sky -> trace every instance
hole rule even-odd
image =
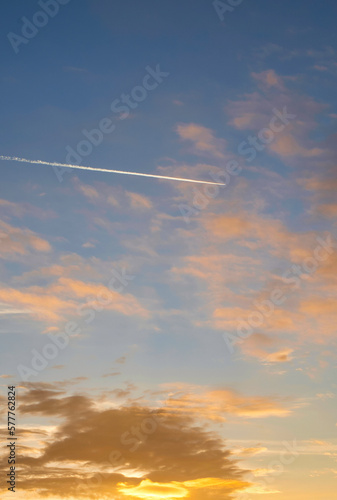
[[[2,69],[0,79],[2,107],[0,156],[199,180],[205,184],[124,175],[0,159],[1,183],[0,189],[1,443],[1,499],[14,498],[8,488],[7,386],[16,387],[16,500],[176,500],[334,500],[337,474],[336,359],[337,170],[336,165],[336,3],[296,0],[277,2],[238,0],[143,0],[17,0],[3,4],[0,19]]]

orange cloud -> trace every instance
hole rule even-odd
[[[307,148],[300,145],[293,135],[287,134],[289,135],[284,135],[276,136],[275,141],[270,145],[270,149],[276,153],[281,156],[300,156],[305,158],[308,157],[315,157],[320,155],[325,151],[318,148]]]
[[[240,449],[237,453],[238,455],[243,456],[254,456],[254,455],[262,453],[268,450],[266,447],[256,446],[257,447],[252,447]]]
[[[37,319],[43,321],[60,321],[62,317],[61,313],[64,314],[73,310],[74,308],[74,303],[60,298],[56,296],[52,296],[45,293],[45,289],[37,287],[33,287],[29,290],[23,292],[13,289],[0,289],[0,300],[7,304],[18,307],[19,306],[26,306],[31,314]]]
[[[66,498],[153,498],[183,498],[187,496],[193,500],[211,500],[216,494],[225,500],[230,500],[232,494],[250,485],[242,480],[245,471],[240,469],[225,446],[222,437],[210,431],[200,423],[196,425],[193,419],[184,415],[174,415],[164,409],[155,412],[150,408],[137,405],[115,405],[116,401],[110,401],[110,406],[101,405],[102,399],[95,400],[84,394],[67,395],[68,382],[63,384],[55,383],[24,384],[20,398],[20,411],[22,419],[36,417],[59,418],[59,425],[46,435],[37,435],[39,445],[30,444],[22,448],[20,456],[22,467],[20,478],[20,490],[38,499],[38,487],[44,497],[56,495]],[[7,459],[0,461],[1,472],[7,471]],[[73,425],[74,415],[80,415],[75,429]],[[144,430],[151,421],[153,427],[151,433]],[[135,437],[140,429],[144,437]]]
[[[129,192],[127,192],[127,196],[129,197],[131,206],[134,209],[140,209],[142,210],[151,209],[153,205],[149,198],[146,197],[137,193]]]
[[[78,189],[89,201],[94,202],[100,199],[100,193],[95,188],[91,186],[78,183]]]
[[[253,228],[251,223],[248,218],[247,218],[242,215],[220,215],[218,216],[211,217],[207,220],[206,225],[207,229],[215,235],[215,236],[225,240],[236,239],[247,235],[247,232],[251,232]]]
[[[47,278],[60,277],[70,277],[84,280],[84,278],[90,280],[104,280],[106,275],[106,268],[114,265],[113,263],[101,261],[98,259],[86,259],[76,254],[66,254],[60,256],[59,263],[55,263],[49,266],[37,268],[31,271],[27,271],[21,275],[14,278],[14,282],[24,283]]]
[[[322,263],[318,268],[316,272],[318,276],[322,278],[327,285],[331,284],[333,288],[333,292],[335,290],[335,286],[337,283],[337,277],[336,273],[337,267],[337,251],[330,255],[328,259]]]
[[[231,122],[235,127],[236,128],[240,130],[248,128],[252,121],[254,120],[255,116],[253,113],[246,113],[236,117],[234,117]]]
[[[272,107],[266,98],[261,96],[261,92],[254,92],[250,94],[246,94],[242,100],[232,101],[226,107],[226,111],[231,118],[229,124],[240,130],[253,129],[258,129],[267,126],[271,118],[271,111]]]
[[[267,354],[266,358],[266,362],[269,363],[279,363],[288,362],[292,360],[291,354],[295,351],[292,349],[284,349],[279,351],[268,354]]]
[[[276,398],[247,396],[242,396],[231,390],[227,389],[207,390],[197,387],[182,384],[175,389],[174,386],[165,403],[165,409],[175,414],[196,415],[203,418],[215,421],[225,421],[230,414],[248,418],[264,418],[274,416],[283,417],[290,414],[291,410],[283,403]]]
[[[337,298],[331,298],[313,297],[302,301],[300,305],[300,310],[305,314],[307,314],[313,317],[330,316],[332,315],[337,316]]]
[[[264,128],[269,127],[273,118],[273,109],[281,110],[286,109],[288,113],[296,117],[292,125],[287,122],[286,129],[278,131],[268,146],[269,150],[290,161],[300,158],[315,159],[327,152],[322,148],[316,147],[316,143],[310,137],[311,131],[317,127],[316,115],[324,110],[327,106],[316,101],[311,97],[299,93],[284,84],[288,81],[293,81],[297,77],[280,77],[272,68],[259,73],[251,73],[260,90],[243,95],[239,100],[229,102],[225,110],[230,119],[229,124],[240,130],[254,130],[256,135]]]
[[[252,73],[252,77],[259,83],[262,88],[266,88],[275,87],[282,90],[284,89],[283,83],[281,77],[280,78],[272,68],[271,70],[267,70],[259,73]]]
[[[50,244],[45,240],[39,237],[33,232],[25,228],[18,228],[10,225],[0,220],[0,257],[12,259],[18,256],[26,255],[32,251],[43,252],[49,252],[51,248]]]
[[[255,357],[266,364],[275,363],[282,363],[291,361],[293,359],[291,355],[293,353],[293,349],[289,348],[285,348],[270,352],[273,349],[275,349],[275,345],[279,343],[279,340],[261,333],[254,333],[239,345],[243,353],[249,356]]]
[[[145,318],[149,317],[149,312],[141,306],[138,300],[130,294],[116,292],[101,284],[87,283],[79,280],[75,280],[68,278],[60,278],[57,283],[52,289],[53,290],[62,295],[67,295],[74,298],[79,298],[83,299],[91,297],[97,302],[102,304],[104,309],[117,311],[125,315],[137,315]]]
[[[335,192],[337,189],[337,180],[333,178],[328,178],[310,177],[312,178],[298,180],[298,183],[307,190],[314,191],[331,191]]]
[[[17,217],[23,217],[28,215],[40,219],[44,219],[53,218],[57,216],[55,212],[52,211],[45,208],[42,210],[39,208],[28,203],[24,203],[12,202],[4,199],[0,199],[0,205],[1,209],[10,215]]]
[[[335,203],[332,203],[328,204],[322,204],[317,207],[317,211],[322,215],[329,218],[336,218],[337,214],[337,204]]]
[[[252,307],[252,309],[237,307],[220,307],[214,310],[213,315],[214,320],[213,323],[215,328],[223,330],[236,330],[242,321],[247,321],[252,313],[257,310]],[[263,321],[259,328],[262,328],[271,331],[296,331],[297,324],[296,319],[298,320],[298,315],[289,312],[285,315],[284,310],[275,308],[274,312],[268,317],[263,315]]]
[[[181,139],[190,141],[193,143],[194,151],[199,154],[203,153],[209,154],[217,158],[223,158],[224,156],[223,150],[224,150],[226,144],[224,140],[216,138],[213,133],[212,130],[202,126],[194,123],[188,124],[181,124],[177,125],[176,130]]]
[[[130,294],[120,293],[100,284],[85,282],[68,278],[60,278],[48,287],[31,286],[22,291],[11,289],[0,289],[0,300],[7,304],[18,306],[20,305],[28,307],[31,315],[37,319],[43,321],[54,321],[58,322],[64,319],[65,314],[75,314],[77,307],[90,301],[88,308],[96,303],[101,309],[117,311],[122,314],[127,315],[137,315],[147,319],[149,315],[148,311],[141,306],[137,299]]]
[[[254,242],[256,248],[271,248],[274,255],[283,256],[293,258],[299,252],[300,259],[311,256],[317,243],[314,238],[315,233],[308,232],[301,234],[290,231],[281,220],[273,218],[241,211],[241,212],[234,214],[229,213],[225,215],[210,214],[206,214],[201,221],[208,234],[208,239],[212,238],[216,244],[218,241],[237,240],[238,245],[250,247],[250,243]]]
[[[107,185],[101,182],[96,182],[95,186],[82,183],[77,177],[73,177],[73,182],[76,190],[84,196],[91,203],[97,205],[102,205],[118,207],[120,204],[118,196],[121,192],[117,189]]]
[[[181,266],[172,267],[171,272],[175,275],[177,280],[185,276],[188,276],[199,279],[204,280],[212,294],[212,300],[214,304],[214,295],[219,295],[219,300],[226,292],[226,296],[231,293],[228,287],[231,284],[236,284],[245,280],[254,279],[258,279],[258,274],[262,272],[261,261],[255,258],[238,255],[231,253],[213,253],[209,251],[201,253],[203,255],[191,255],[184,258]],[[233,300],[235,296],[233,292]]]

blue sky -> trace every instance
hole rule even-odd
[[[36,498],[38,485],[29,479],[29,472],[40,478],[53,468],[40,498],[96,498],[92,488],[80,497],[64,467],[83,468],[83,482],[94,471],[107,479],[98,491],[100,498],[185,498],[262,498],[315,499],[333,500],[337,453],[335,406],[336,242],[336,37],[335,33],[336,3],[328,0],[322,5],[301,0],[274,2],[244,0],[221,20],[211,1],[70,0],[15,53],[7,34],[22,35],[22,26],[42,9],[36,1],[14,1],[2,8],[1,155],[66,164],[69,148],[78,153],[86,133],[98,128],[105,118],[116,128],[80,159],[81,165],[203,180],[226,179],[225,188],[78,170],[57,171],[49,166],[1,160],[0,297],[3,393],[8,382],[19,386],[26,443],[25,471],[18,499]],[[115,437],[109,434],[112,407],[130,422],[149,411],[159,411],[175,424],[187,457],[199,454],[187,446],[195,424],[205,433],[215,432],[217,449],[229,449],[234,467],[215,468],[210,476],[206,458],[197,477],[188,457],[184,478],[170,467],[171,456],[155,446],[175,439],[169,432],[153,435],[153,451],[165,465],[163,473],[149,466],[146,449],[129,457],[130,470],[113,469],[91,455],[91,444],[78,458],[68,453],[66,427],[73,412],[83,412],[83,433],[94,421],[101,422],[112,449]],[[126,118],[111,109],[111,104],[138,89],[157,67],[166,75],[131,110]],[[34,369],[31,360],[71,324],[70,343],[40,370]],[[284,442],[298,441],[299,455],[277,476],[270,469],[270,463],[281,460]],[[116,289],[108,285],[115,273],[133,276]],[[64,444],[64,451],[54,452],[55,425]],[[52,475],[64,474],[62,489],[52,479]],[[256,137],[252,160],[241,149],[251,147]],[[94,302],[98,308],[87,325],[88,313]],[[275,306],[269,301],[278,294],[285,299]],[[65,410],[61,415],[54,408],[54,397]],[[32,371],[27,381],[22,376],[22,366]],[[260,313],[265,302],[273,307],[270,313]],[[103,455],[106,451],[104,439],[96,444]],[[253,313],[258,326],[246,325]],[[47,433],[41,441],[38,429]]]

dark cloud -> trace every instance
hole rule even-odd
[[[38,487],[41,497],[56,494],[65,498],[72,496],[93,498],[103,498],[110,493],[117,498],[126,498],[118,492],[118,484],[137,487],[144,479],[168,485],[172,482],[194,481],[189,498],[198,498],[201,490],[194,485],[204,478],[221,478],[222,490],[217,483],[216,489],[222,498],[230,498],[227,494],[236,489],[242,488],[243,471],[239,468],[219,436],[194,422],[192,418],[168,413],[164,410],[155,412],[149,408],[132,404],[128,406],[99,408],[100,403],[85,395],[78,394],[69,396],[49,384],[30,385],[26,393],[22,394],[20,409],[22,416],[60,417],[61,421],[57,431],[45,440],[42,453],[39,457],[26,447],[21,451],[20,462],[20,489],[35,491]],[[214,489],[202,486],[203,498]],[[189,492],[189,486],[180,486],[186,488]]]

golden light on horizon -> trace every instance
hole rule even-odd
[[[168,499],[183,498],[188,495],[188,490],[177,483],[155,483],[147,479],[142,481],[137,487],[128,486],[123,483],[118,484],[117,487],[119,492],[126,496],[130,496],[139,498],[144,499]]]
[[[126,496],[130,496],[142,499],[168,499],[183,498],[187,497],[192,489],[200,489],[204,488],[213,489],[220,489],[225,492],[237,490],[246,488],[250,486],[250,483],[244,482],[237,480],[229,480],[218,478],[202,478],[183,482],[155,483],[148,479],[144,480],[137,486],[128,486],[124,483],[119,483],[117,486],[119,492]]]

